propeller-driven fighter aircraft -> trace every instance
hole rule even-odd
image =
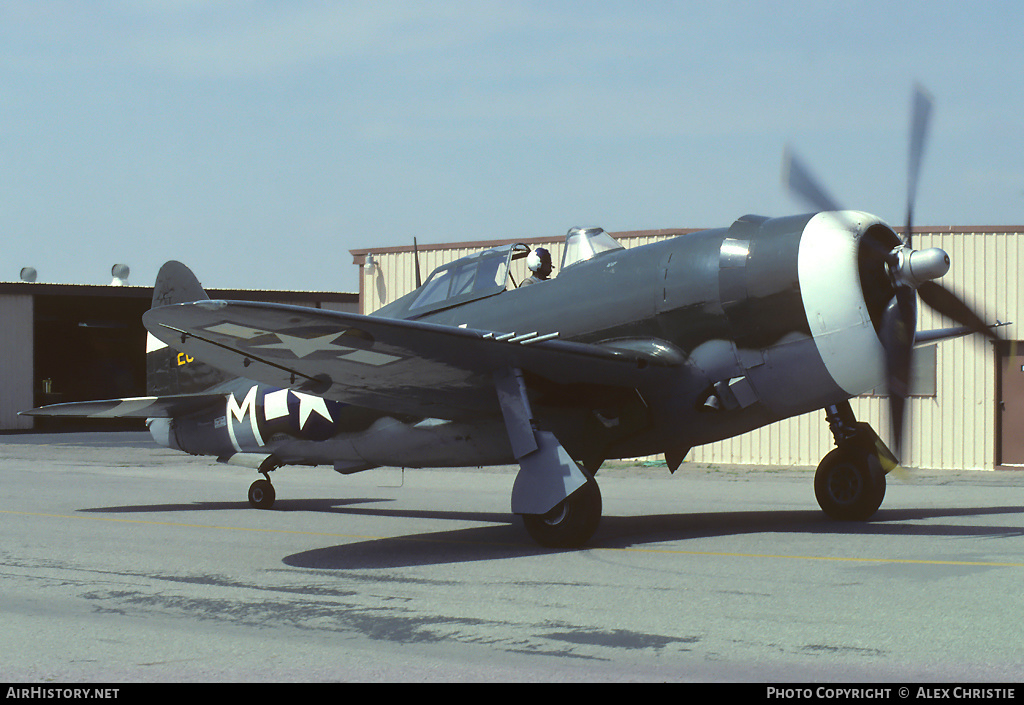
[[[837,447],[822,460],[814,477],[815,494],[824,512],[837,519],[867,520],[883,502],[886,474],[898,464],[911,355],[915,345],[971,333],[996,336],[969,307],[935,281],[949,270],[949,257],[942,251],[911,248],[913,201],[931,101],[919,90],[914,102],[907,226],[902,237],[873,214],[839,209],[795,159],[787,169],[789,186],[816,205],[816,213],[777,218],[746,215],[725,228],[701,231],[627,250],[600,228],[569,229],[556,277],[518,288],[510,273],[512,261],[530,253],[522,243],[491,249],[439,266],[416,290],[368,316],[283,305],[209,299],[192,273],[181,263],[169,262],[158,273],[152,309],[142,318],[151,335],[148,397],[54,405],[25,412],[34,415],[145,417],[154,439],[166,446],[256,468],[263,476],[248,491],[251,505],[268,509],[275,499],[268,473],[283,465],[331,465],[343,475],[379,466],[440,467],[519,464],[510,503],[534,540],[545,546],[576,547],[590,539],[601,517],[601,495],[594,475],[607,459],[663,454],[673,472],[692,447],[731,437],[788,417],[824,408]],[[889,449],[868,424],[856,422],[848,399],[886,383],[890,389],[893,449]],[[915,334],[917,296],[961,326]]]

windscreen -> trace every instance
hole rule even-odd
[[[613,250],[625,249],[614,238],[600,228],[572,228],[566,236],[565,246],[563,254],[562,269],[576,263],[588,260],[601,253]]]

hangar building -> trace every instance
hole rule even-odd
[[[136,418],[114,420],[35,418],[20,416],[16,412],[47,404],[146,395],[146,331],[140,319],[150,306],[154,288],[141,286],[74,285],[0,281],[0,418],[0,431],[37,429],[96,428],[145,428]],[[236,299],[282,303],[353,312],[358,310],[358,296],[354,293],[209,289],[210,298]]]
[[[951,257],[952,266],[941,282],[967,300],[985,321],[1013,322],[998,330],[1007,343],[996,346],[976,335],[917,349],[908,404],[904,459],[905,466],[938,469],[989,469],[1024,465],[1024,346],[1016,343],[1024,338],[1024,296],[1017,276],[1024,264],[1024,226],[970,227],[914,227],[914,248],[942,247]],[[738,437],[692,449],[685,460],[701,463],[815,466],[834,446],[823,411],[789,419]],[[354,264],[360,266],[359,311],[369,314],[415,288],[416,264],[412,245],[351,250]],[[550,249],[554,262],[560,262],[563,235],[512,240],[463,242],[418,246],[418,258],[423,278],[438,266],[475,251],[515,241]],[[851,401],[858,420],[870,422],[883,438],[889,437],[888,405],[883,389]],[[610,233],[626,248],[695,232],[694,228]],[[952,324],[920,304],[918,326],[920,330],[948,327]],[[527,274],[523,260],[513,263],[513,276],[520,282]]]

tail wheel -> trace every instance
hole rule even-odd
[[[816,497],[822,510],[833,519],[861,521],[866,520],[875,513],[883,501],[886,487],[885,476],[869,451],[858,448],[837,448],[826,455],[817,468],[814,483]]]
[[[248,492],[248,499],[251,506],[260,509],[270,509],[273,505],[276,497],[276,493],[273,486],[268,479],[259,479],[252,483]]]
[[[585,544],[594,534],[600,521],[602,510],[601,494],[597,482],[590,476],[586,483],[546,514],[540,515],[522,515],[524,526],[531,537],[540,545],[555,548],[578,548]]]

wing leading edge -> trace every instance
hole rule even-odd
[[[498,371],[512,368],[564,384],[594,384],[637,388],[650,380],[650,370],[682,365],[681,355],[658,341],[630,341],[619,348],[559,340],[552,335],[520,335],[451,327],[418,321],[391,319],[277,304],[214,300],[172,305],[149,310],[142,319],[149,331],[167,344],[221,369],[275,386],[295,388],[330,399],[390,412],[437,418],[460,419],[498,411],[493,376]]]

